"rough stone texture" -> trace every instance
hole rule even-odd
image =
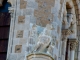
[[[54,7],[55,1],[56,0],[49,0],[51,1],[47,0],[43,0],[39,1],[41,0],[36,0],[36,1],[38,4],[38,9],[34,11],[34,15],[36,18],[37,19],[36,24],[38,25],[45,26],[53,21],[53,14],[51,12],[51,7]],[[45,22],[46,22],[46,23],[45,24]]]
[[[10,53],[8,60],[17,60],[17,54],[13,53],[11,55]]]
[[[15,37],[19,38],[23,38],[23,30],[19,30],[18,32],[17,30],[17,36]]]
[[[20,0],[20,9],[25,9],[27,6],[27,2],[23,0]]]
[[[27,43],[27,40],[22,38],[21,40],[20,38],[19,44],[23,44],[22,45]]]
[[[18,19],[18,23],[24,23],[25,21],[25,16],[19,16]]]
[[[68,32],[66,31],[62,33],[61,30],[62,32],[62,27],[63,15],[65,11],[66,4],[68,1],[68,5],[69,4],[74,7],[72,9],[73,11],[73,12],[68,10],[70,12],[74,14],[77,14],[74,12],[75,10],[75,8],[78,9],[75,7],[74,6],[77,4],[72,5],[74,4],[71,2],[73,0],[70,0],[70,3],[69,0],[14,0],[15,2],[12,6],[12,8],[14,9],[10,10],[13,16],[11,18],[11,27],[10,31],[11,35],[10,37],[12,38],[9,39],[10,41],[9,45],[12,47],[8,49],[11,51],[7,53],[9,53],[8,56],[9,58],[9,54],[14,54],[10,56],[12,57],[8,59],[11,60],[26,60],[26,58],[29,54],[33,52],[36,47],[34,46],[38,46],[38,44],[39,43],[41,43],[39,42],[43,40],[42,39],[39,37],[43,35],[43,36],[45,35],[51,38],[52,41],[48,41],[47,43],[51,42],[52,43],[48,44],[49,45],[45,47],[44,45],[48,45],[46,43],[41,45],[40,44],[39,47],[41,47],[43,51],[40,52],[44,52],[44,48],[46,51],[49,47],[49,53],[47,50],[45,53],[51,56],[55,59],[59,60],[61,57],[61,60],[62,60],[62,55],[63,54],[59,54],[59,48],[61,48],[62,51],[63,49],[64,45],[64,43],[62,41],[63,36],[64,38],[63,34],[63,33],[67,35],[68,35],[70,35],[66,33]],[[68,37],[75,37],[77,36],[76,33],[74,34],[72,34]],[[75,15],[73,21],[77,22],[76,21],[76,20]],[[80,33],[79,29],[80,30],[78,26],[78,36],[79,34],[80,36],[79,31]],[[15,56],[17,58],[12,58]],[[75,33],[76,31],[76,27],[75,28]],[[80,25],[79,23],[78,21],[78,25]],[[69,29],[73,29],[71,28],[73,27],[69,28]],[[59,45],[63,45],[63,46],[59,46]],[[67,40],[68,38],[66,35]],[[47,38],[43,39],[44,40],[47,40],[45,39]],[[62,53],[62,52],[61,50],[60,53]],[[67,7],[68,8],[71,6]],[[76,23],[74,24],[76,25]],[[47,29],[46,27],[47,25]],[[66,30],[65,28],[64,30]],[[43,41],[45,42],[47,41]],[[51,54],[52,52],[52,56]],[[49,24],[51,25],[48,25]],[[63,43],[60,43],[61,42]],[[51,44],[53,45],[50,45]]]
[[[15,48],[15,53],[21,53],[22,49],[22,45],[16,45]]]
[[[23,53],[18,53],[20,54],[16,54],[18,55],[17,60],[24,60],[25,56],[25,54]]]

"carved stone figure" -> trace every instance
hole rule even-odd
[[[73,20],[73,15],[71,14],[67,14],[67,18],[69,18],[67,20],[69,28]]]
[[[41,36],[40,35],[39,40],[36,46],[34,51],[39,52],[46,52],[47,48],[49,45],[51,41],[51,37],[44,35],[45,36]]]

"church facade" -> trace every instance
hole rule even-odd
[[[7,56],[6,60],[80,60],[79,55],[80,57],[80,41],[79,43],[80,37],[79,38],[80,34],[80,1],[78,0],[8,0],[8,1],[11,5],[11,7],[9,7],[9,12],[11,16],[10,28],[9,37],[8,45]]]

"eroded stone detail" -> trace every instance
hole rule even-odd
[[[70,50],[75,50],[78,43],[79,42],[75,39],[69,39],[70,46]]]
[[[25,16],[19,16],[18,19],[18,23],[24,23],[25,21]]]
[[[22,49],[22,45],[16,45],[15,48],[15,53],[21,53]]]
[[[53,21],[53,13],[51,13],[51,7],[54,7],[55,1],[56,0],[36,0],[37,3],[38,1],[38,9],[34,11],[34,15],[36,18],[37,19],[36,24],[38,25],[45,26]],[[46,23],[45,24],[45,22],[46,22]]]
[[[19,38],[23,38],[23,30],[19,30],[18,32],[17,30],[17,36],[15,37]]]
[[[26,9],[27,5],[27,1],[21,0],[20,1],[20,9]]]

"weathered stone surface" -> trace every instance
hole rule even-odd
[[[22,49],[22,45],[16,45],[15,48],[15,53],[21,53]]]
[[[38,6],[37,2],[33,1],[27,1],[27,8],[31,8],[36,9],[38,8]]]
[[[24,23],[25,21],[25,16],[19,16],[18,19],[18,23]]]
[[[17,54],[13,53],[11,53],[8,58],[8,60],[17,60]]]
[[[18,32],[17,30],[17,36],[15,37],[19,38],[23,38],[23,30],[19,30]]]
[[[26,9],[27,6],[27,2],[23,0],[20,0],[20,9]]]
[[[24,53],[21,53],[17,54],[18,56],[17,60],[24,60],[25,58],[25,54]]]
[[[45,26],[53,21],[53,14],[51,12],[51,7],[54,7],[55,1],[56,0],[49,0],[51,1],[47,0],[36,0],[37,3],[38,1],[38,9],[34,11],[34,16],[35,16],[37,20],[36,23],[38,25]]]
[[[22,44],[20,45],[25,44],[27,43],[27,39],[22,38],[22,39],[19,40],[19,44]]]
[[[78,15],[77,9],[77,5],[76,4],[72,4],[72,3],[69,5],[75,5],[73,6],[72,6],[71,10],[67,10],[67,8],[70,8],[68,7],[66,8],[66,3],[69,2],[68,4],[72,1],[70,0],[71,1],[67,0],[69,1],[61,0],[14,0],[15,2],[13,6],[12,4],[12,7],[14,10],[15,11],[11,10],[9,11],[14,11],[10,13],[14,16],[11,19],[11,28],[9,41],[10,41],[9,45],[11,46],[8,51],[10,50],[9,54],[7,55],[14,53],[16,53],[12,55],[9,57],[8,55],[9,59],[10,60],[28,60],[26,59],[35,60],[52,60],[50,59],[49,59],[50,57],[47,58],[45,55],[42,55],[38,54],[41,56],[36,56],[36,53],[44,53],[53,57],[54,59],[54,60],[58,59],[57,60],[61,59],[64,60],[66,59],[62,59],[62,53],[60,54],[61,50],[62,50],[65,50],[62,48],[66,47],[65,48],[67,47],[62,44],[66,44],[62,41],[67,41],[68,38],[71,38],[71,37],[70,35],[67,39],[67,35],[68,36],[70,31],[64,31],[69,29],[62,30],[62,24],[63,26],[62,21],[64,20],[69,22],[71,20],[69,19],[68,21],[67,16],[65,20],[63,15],[65,11],[69,13],[71,13],[76,14],[75,12],[77,12],[77,14],[77,15],[74,15],[74,17],[72,21],[74,22],[74,21],[76,22],[76,17]],[[74,38],[74,36],[80,35],[80,29],[78,26],[77,29],[78,27],[77,31],[78,29],[77,35],[76,35],[76,32],[73,36],[72,34],[72,38]],[[29,54],[33,54],[31,53],[35,53],[35,55],[31,56],[31,55],[28,57]],[[71,45],[72,45],[71,49],[73,49],[73,44],[74,46],[73,42]],[[76,23],[74,25],[75,25],[75,33],[76,31]],[[77,20],[80,19],[79,15],[77,19]],[[79,22],[78,21],[78,25],[80,25]],[[64,40],[61,39],[64,38]],[[79,39],[80,41],[80,38],[78,38]],[[75,9],[73,8],[76,8],[76,9]],[[60,51],[60,47],[61,49]]]
[[[23,11],[23,15],[32,15],[33,13],[33,9],[29,8],[30,9],[24,9]]]

